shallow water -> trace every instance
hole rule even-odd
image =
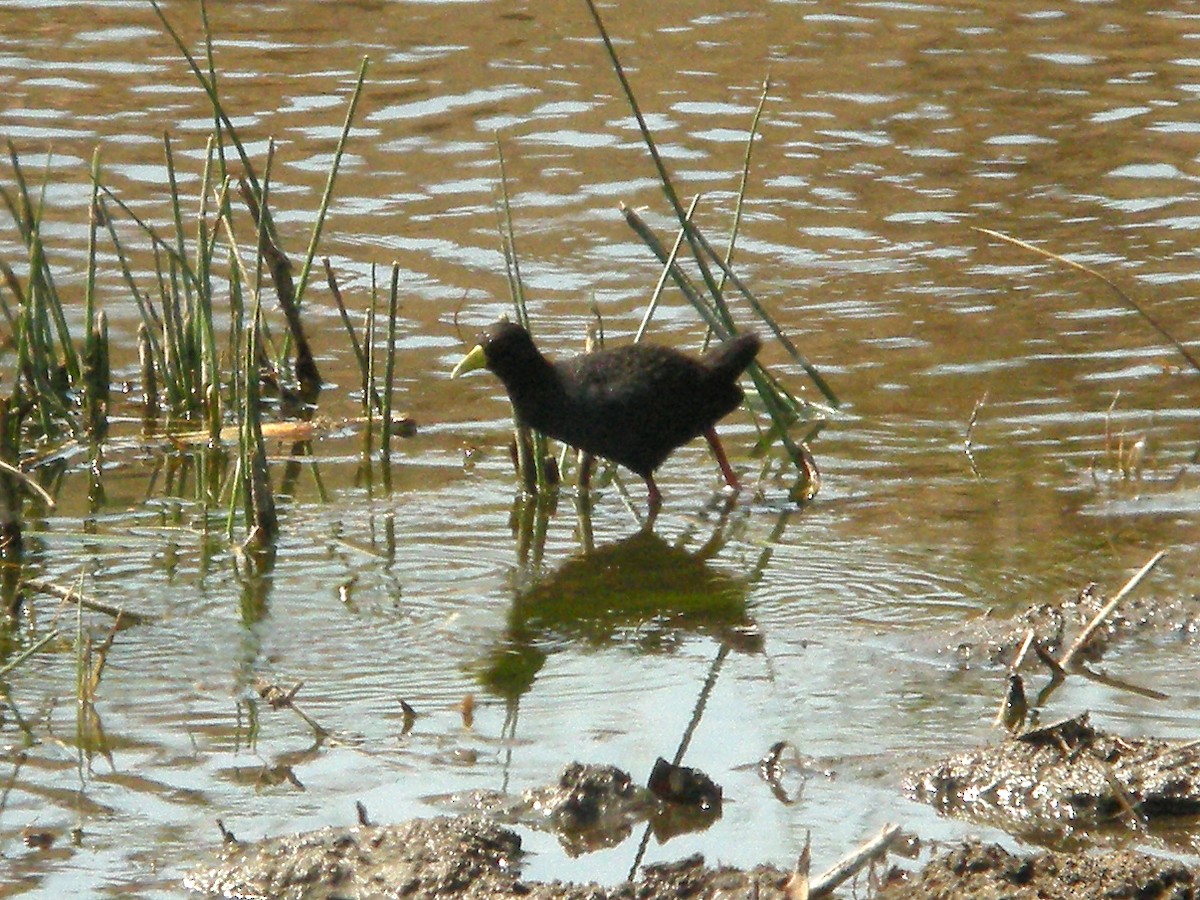
[[[283,530],[274,569],[258,575],[196,498],[195,470],[130,424],[119,427],[94,500],[84,453],[72,458],[55,513],[32,524],[30,571],[161,618],[117,636],[95,703],[103,734],[76,731],[74,612],[40,596],[10,640],[9,654],[57,627],[68,637],[9,675],[0,770],[0,895],[178,896],[178,877],[218,848],[217,818],[242,839],[353,821],[358,799],[377,822],[437,813],[451,791],[542,784],[570,759],[617,763],[641,780],[699,718],[684,760],[714,776],[730,801],[713,829],[648,846],[646,862],[698,852],[729,864],[792,863],[810,831],[817,870],[891,820],[933,839],[992,832],[941,819],[900,795],[902,773],[930,759],[988,739],[1004,671],[960,664],[947,644],[967,619],[1066,597],[1093,579],[1110,594],[1159,548],[1172,550],[1142,591],[1171,596],[1195,591],[1197,380],[1182,358],[1100,281],[971,230],[995,228],[1102,270],[1184,341],[1195,338],[1197,102],[1200,28],[1185,3],[1153,11],[1112,3],[755,3],[748,12],[670,0],[632,14],[603,10],[643,107],[683,194],[704,193],[697,219],[720,246],[727,237],[750,120],[768,74],[771,85],[753,155],[737,267],[845,401],[812,446],[824,476],[816,501],[796,509],[779,461],[761,478],[744,412],[721,427],[735,464],[754,487],[725,511],[716,470],[701,443],[681,449],[659,474],[666,501],[651,538],[636,539],[645,495],[635,478],[600,492],[589,520],[596,555],[583,556],[579,514],[568,491],[542,524],[518,503],[506,451],[508,406],[491,378],[448,379],[465,337],[509,308],[497,227],[497,138],[504,149],[519,251],[536,333],[550,352],[576,352],[595,302],[612,342],[634,331],[659,270],[616,209],[623,201],[672,234],[653,171],[582,3],[217,4],[210,10],[224,103],[260,158],[273,135],[275,215],[290,254],[301,258],[361,55],[372,63],[323,242],[353,309],[365,308],[373,264],[401,266],[403,295],[395,395],[420,432],[395,446],[390,466],[363,463],[354,430],[335,425],[358,414],[355,365],[322,279],[314,279],[306,314],[327,382],[318,414],[333,425],[303,461],[275,446]],[[171,132],[184,193],[195,193],[211,119],[203,97],[145,4],[0,3],[0,126],[34,181],[48,173],[44,232],[65,293],[82,297],[91,151],[100,144],[106,180],[141,216],[168,223],[161,132]],[[1133,642],[1105,661],[1108,670],[1170,694],[1162,703],[1084,681],[1065,685],[1042,714],[1052,718],[1090,709],[1097,723],[1125,733],[1195,738],[1200,716],[1192,643]],[[526,834],[533,877],[624,878],[637,841],[572,861],[547,836]],[[100,288],[119,347],[115,377],[134,378],[137,316],[111,257]],[[781,739],[811,760],[798,801],[784,805],[757,776],[756,761]],[[296,702],[334,735],[320,744],[296,715],[247,705],[257,678],[303,685]],[[670,296],[652,331],[659,341],[695,347],[700,332],[690,307]],[[1122,477],[1114,448],[1146,439],[1141,477]],[[176,2],[165,9],[191,42],[201,35],[195,6]],[[0,218],[0,254],[20,272],[24,255],[9,220]],[[764,357],[810,398],[813,390],[772,345]],[[27,825],[59,834],[50,851],[23,845]],[[421,714],[405,734],[400,697]],[[477,700],[469,728],[459,708],[467,693]],[[975,405],[973,464],[963,444]],[[88,615],[82,625],[102,637],[108,622]]]

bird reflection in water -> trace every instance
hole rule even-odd
[[[492,650],[478,668],[481,683],[494,694],[514,702],[531,687],[550,654],[576,642],[591,646],[619,646],[643,653],[670,652],[690,636],[705,634],[728,648],[750,653],[762,650],[762,638],[747,609],[746,599],[755,574],[740,577],[729,574],[710,563],[728,541],[730,501],[726,501],[711,536],[697,549],[686,549],[687,534],[674,545],[646,527],[618,541],[592,549],[586,504],[579,505],[584,550],[549,573],[516,588],[503,642]],[[524,574],[540,570],[547,523],[553,507],[528,501],[517,506],[518,549]]]

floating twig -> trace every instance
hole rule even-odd
[[[312,730],[318,738],[329,737],[331,733],[317,722],[294,703],[294,698],[303,686],[303,682],[299,682],[290,689],[286,691],[278,685],[264,681],[260,681],[257,686],[258,695],[274,709],[289,709],[296,713]]]
[[[964,451],[968,459],[973,472],[977,478],[981,478],[973,452],[973,433],[978,420],[980,411],[987,401],[989,394],[985,391],[983,395],[976,401],[969,419],[964,439]]]
[[[22,586],[39,592],[58,597],[62,600],[76,604],[80,607],[121,619],[126,625],[141,624],[155,621],[155,617],[147,614],[134,612],[86,596],[74,588],[67,588],[44,579],[33,577],[23,577],[20,582]]]

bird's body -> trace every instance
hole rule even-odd
[[[697,358],[663,346],[636,344],[601,350],[554,362],[542,355],[524,329],[510,322],[498,322],[480,336],[479,346],[456,367],[455,374],[484,366],[502,379],[519,422],[581,450],[625,466],[647,480],[653,504],[659,497],[652,475],[674,449],[703,433],[714,447],[728,483],[737,484],[717,441],[713,425],[739,405],[744,395],[736,380],[755,357],[761,343],[755,334],[741,334]]]

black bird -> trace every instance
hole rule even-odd
[[[576,448],[625,466],[646,480],[652,510],[661,504],[661,495],[652,475],[673,450],[703,433],[712,448],[727,484],[736,489],[740,486],[715,432],[715,423],[738,406],[745,395],[736,382],[760,349],[760,339],[753,333],[740,334],[697,358],[664,346],[636,344],[601,350],[554,362],[543,356],[524,327],[502,320],[481,333],[478,344],[453,370],[452,377],[485,367],[502,380],[519,422]],[[580,482],[586,485],[586,471]]]

